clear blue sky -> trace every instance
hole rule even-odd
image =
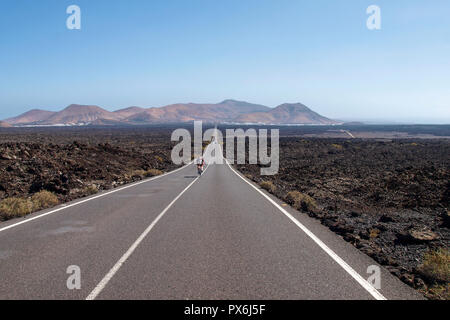
[[[326,116],[342,119],[377,119],[402,121],[450,123],[450,1],[446,0],[348,0],[344,1],[326,0],[182,0],[0,0],[0,118],[6,118],[34,108],[59,110],[72,103],[93,104],[112,110],[133,105],[147,107],[182,102],[217,102],[230,98],[273,106],[286,102],[301,102]],[[370,31],[366,28],[366,8],[373,3],[381,7],[382,30]],[[66,8],[72,4],[80,6],[82,13],[82,30],[67,30],[66,25]]]

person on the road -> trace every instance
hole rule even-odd
[[[198,168],[198,174],[201,175],[203,173],[204,167],[205,162],[202,156],[201,156],[196,159],[197,170]]]

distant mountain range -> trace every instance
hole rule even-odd
[[[58,112],[34,109],[15,117],[3,120],[5,126],[43,126],[72,125],[132,125],[166,123],[175,123],[190,122],[196,120],[201,120],[205,122],[235,123],[270,124],[318,124],[327,125],[341,123],[322,116],[300,103],[288,104],[283,104],[275,108],[270,108],[266,106],[233,100],[226,100],[216,104],[198,104],[194,103],[182,104],[175,104],[157,108],[151,108],[131,107],[111,112],[97,106],[79,105],[73,104]]]

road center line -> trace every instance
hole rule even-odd
[[[145,183],[155,180],[168,175],[176,172],[190,165],[192,161],[184,166],[174,170],[152,178],[147,179],[121,187],[115,189],[83,200],[81,200],[71,204],[63,204],[58,208],[42,214],[27,219],[20,222],[15,223],[2,228],[0,228],[0,232],[13,228],[22,224],[24,224],[43,217],[65,209],[87,202],[113,193]]]
[[[272,199],[259,189],[251,183],[245,179],[235,170],[232,167],[227,159],[225,159],[226,163],[235,174],[240,178],[263,196],[284,214],[293,222],[316,243],[320,247],[337,263],[351,276],[369,293],[377,300],[388,300],[369,283],[331,249],[323,242],[313,233],[288,212],[284,209]]]
[[[87,297],[86,300],[94,300],[101,292],[121,267],[136,249],[139,245],[162,217],[183,194],[200,178],[197,177],[177,196],[172,200],[169,204],[153,221],[137,239],[125,253],[110,270],[92,291]],[[202,174],[204,174],[208,168],[207,166]]]

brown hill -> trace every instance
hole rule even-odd
[[[154,123],[168,123],[187,122],[195,120],[201,120],[207,122],[230,122],[276,124],[333,124],[338,122],[321,116],[300,103],[294,104],[284,104],[272,109],[266,106],[233,100],[227,100],[216,104],[201,104],[191,103],[170,105],[158,108],[149,108],[131,107],[111,112],[95,106],[73,104],[58,112],[53,112],[41,110],[32,110],[17,117],[8,119],[8,123],[15,125],[23,125],[27,124],[38,125],[78,125],[82,124],[101,125],[139,124]]]
[[[0,128],[5,128],[12,127],[12,125],[4,121],[0,121]]]
[[[125,119],[132,116],[145,111],[146,109],[139,107],[133,106],[131,107],[130,107],[114,111],[113,113],[119,118],[121,119]]]
[[[236,115],[247,113],[260,112],[265,112],[270,110],[272,109],[268,107],[263,105],[249,103],[247,102],[228,99],[216,105],[214,105],[223,110],[227,110],[228,112],[233,113]]]
[[[51,125],[60,124],[73,124],[90,123],[99,119],[108,120],[119,120],[118,116],[113,113],[96,106],[80,105],[72,104],[61,111],[54,114],[45,120],[40,122],[39,124]]]
[[[4,120],[6,122],[13,125],[20,124],[26,124],[33,123],[45,120],[49,118],[51,116],[56,113],[56,112],[37,109],[33,109],[33,110],[28,111],[18,116]]]
[[[174,104],[159,108],[151,108],[127,118],[126,120],[132,123],[155,122],[185,122],[199,120],[211,122],[232,121],[240,115],[249,112],[253,112],[271,110],[268,107],[235,100],[226,100],[217,104],[197,104],[193,103],[183,104]]]
[[[213,105],[205,104],[176,104],[158,108],[151,108],[127,118],[126,121],[133,123],[145,123],[147,122],[154,123],[158,122],[162,123],[177,122],[187,122],[195,120],[214,121],[217,115],[215,115],[213,109],[212,110]]]
[[[255,112],[241,115],[236,120],[236,122],[247,123],[282,124],[337,124],[338,122],[322,116],[300,103],[290,104],[286,103],[279,106],[266,112]]]

